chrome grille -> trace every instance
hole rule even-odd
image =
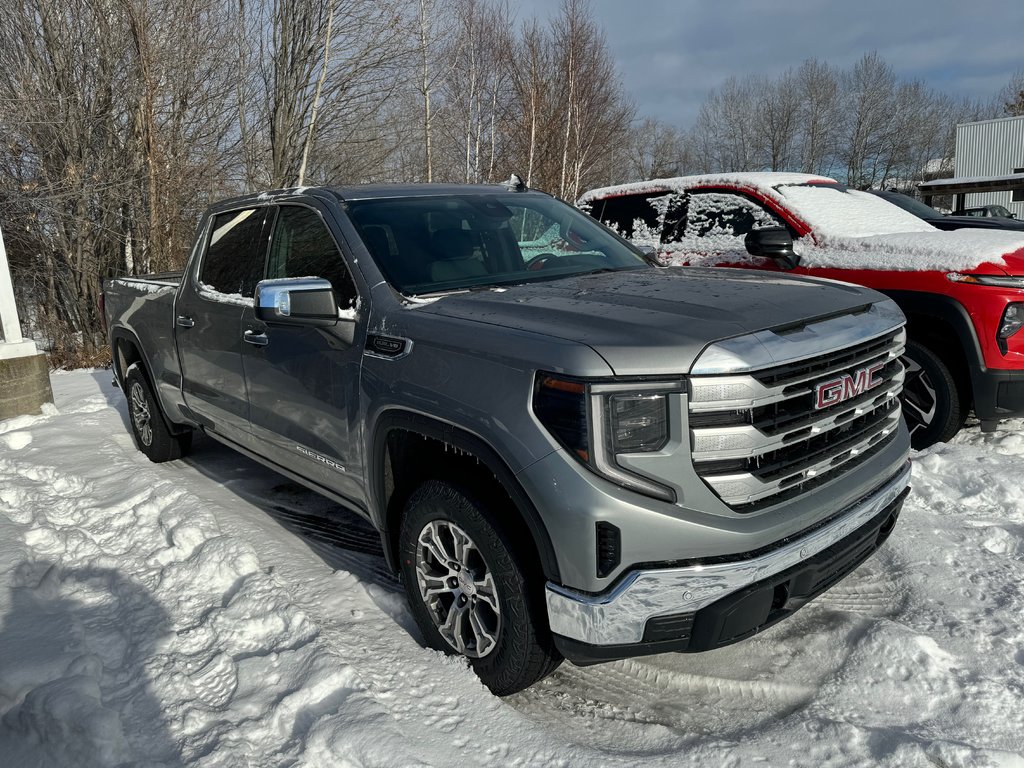
[[[799,345],[789,347],[782,333],[776,345],[763,331],[758,336],[774,352],[785,350],[784,360],[754,370],[741,359],[736,360],[737,373],[726,372],[690,377],[689,419],[692,457],[698,475],[728,505],[738,512],[752,512],[804,493],[864,461],[883,449],[895,436],[900,416],[899,396],[905,375],[900,359],[907,339],[898,313],[877,304],[861,316],[866,332],[856,344],[805,357],[798,356]],[[831,384],[842,389],[844,379],[850,382],[840,402],[819,401],[818,386]],[[816,338],[827,334],[829,320],[821,322]],[[868,390],[853,385],[873,382]]]

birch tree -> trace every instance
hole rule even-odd
[[[348,136],[358,132],[361,121],[374,114],[398,86],[394,77],[396,65],[412,48],[406,41],[407,29],[398,4],[389,0],[258,0],[254,6],[239,5],[239,19],[254,35],[240,55],[252,67],[241,75],[251,81],[239,89],[239,128],[248,170],[249,188],[292,187],[311,175],[322,178],[324,160],[317,148],[329,136],[330,152],[338,152]]]
[[[443,122],[447,142],[453,155],[447,165],[454,171],[456,153],[460,171],[451,178],[469,182],[493,181],[499,152],[503,149],[500,129],[510,117],[510,86],[513,43],[511,37],[511,14],[507,2],[489,4],[481,0],[464,0],[455,8],[455,23],[445,60],[452,62],[443,84],[442,94],[448,115]]]

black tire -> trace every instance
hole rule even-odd
[[[128,402],[129,416],[134,440],[138,449],[152,461],[157,463],[178,459],[188,453],[192,440],[192,430],[187,430],[178,434],[171,433],[145,374],[140,366],[136,363],[129,366],[125,376],[125,392]]]
[[[962,428],[968,412],[962,401],[962,394],[952,373],[942,359],[927,347],[915,341],[909,340],[902,360],[906,368],[906,377],[901,398],[903,411],[911,436],[912,447],[918,451],[939,442],[947,442]]]
[[[444,481],[430,480],[419,487],[407,501],[399,534],[401,573],[412,612],[428,646],[449,654],[466,656],[480,679],[495,695],[504,696],[523,690],[551,673],[561,663],[561,656],[555,648],[549,631],[543,596],[543,578],[523,566],[524,548],[515,546],[514,539],[492,522],[486,507],[471,491]],[[462,564],[451,558],[448,565],[437,568],[439,551],[421,543],[421,535],[442,546],[441,554],[459,551],[454,537],[456,531],[467,539],[471,547],[463,547]],[[449,618],[460,612],[466,618],[455,621],[456,643],[469,638],[463,652],[441,633],[440,613]],[[421,588],[421,573],[427,583],[446,584],[429,604]],[[473,602],[459,609],[452,608],[459,600]],[[455,544],[445,551],[444,544]]]

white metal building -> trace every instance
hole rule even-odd
[[[1015,116],[957,125],[954,181],[967,178],[993,178],[1024,172],[1024,116]],[[1024,219],[1024,187],[1007,191],[984,192],[966,194],[967,207],[996,204],[1005,206],[1019,219]]]

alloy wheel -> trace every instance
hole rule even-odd
[[[926,429],[933,423],[937,410],[937,398],[936,391],[927,373],[919,363],[906,356],[901,359],[905,367],[905,378],[902,399],[903,412],[911,435],[918,430]]]
[[[496,648],[503,620],[493,575],[477,546],[461,527],[447,520],[432,520],[423,527],[417,539],[416,574],[421,598],[441,636],[456,652],[471,658],[483,658]]]
[[[153,430],[151,422],[151,414],[148,399],[140,383],[136,381],[132,385],[130,394],[131,408],[131,418],[141,441],[146,446],[150,446],[153,441]]]

